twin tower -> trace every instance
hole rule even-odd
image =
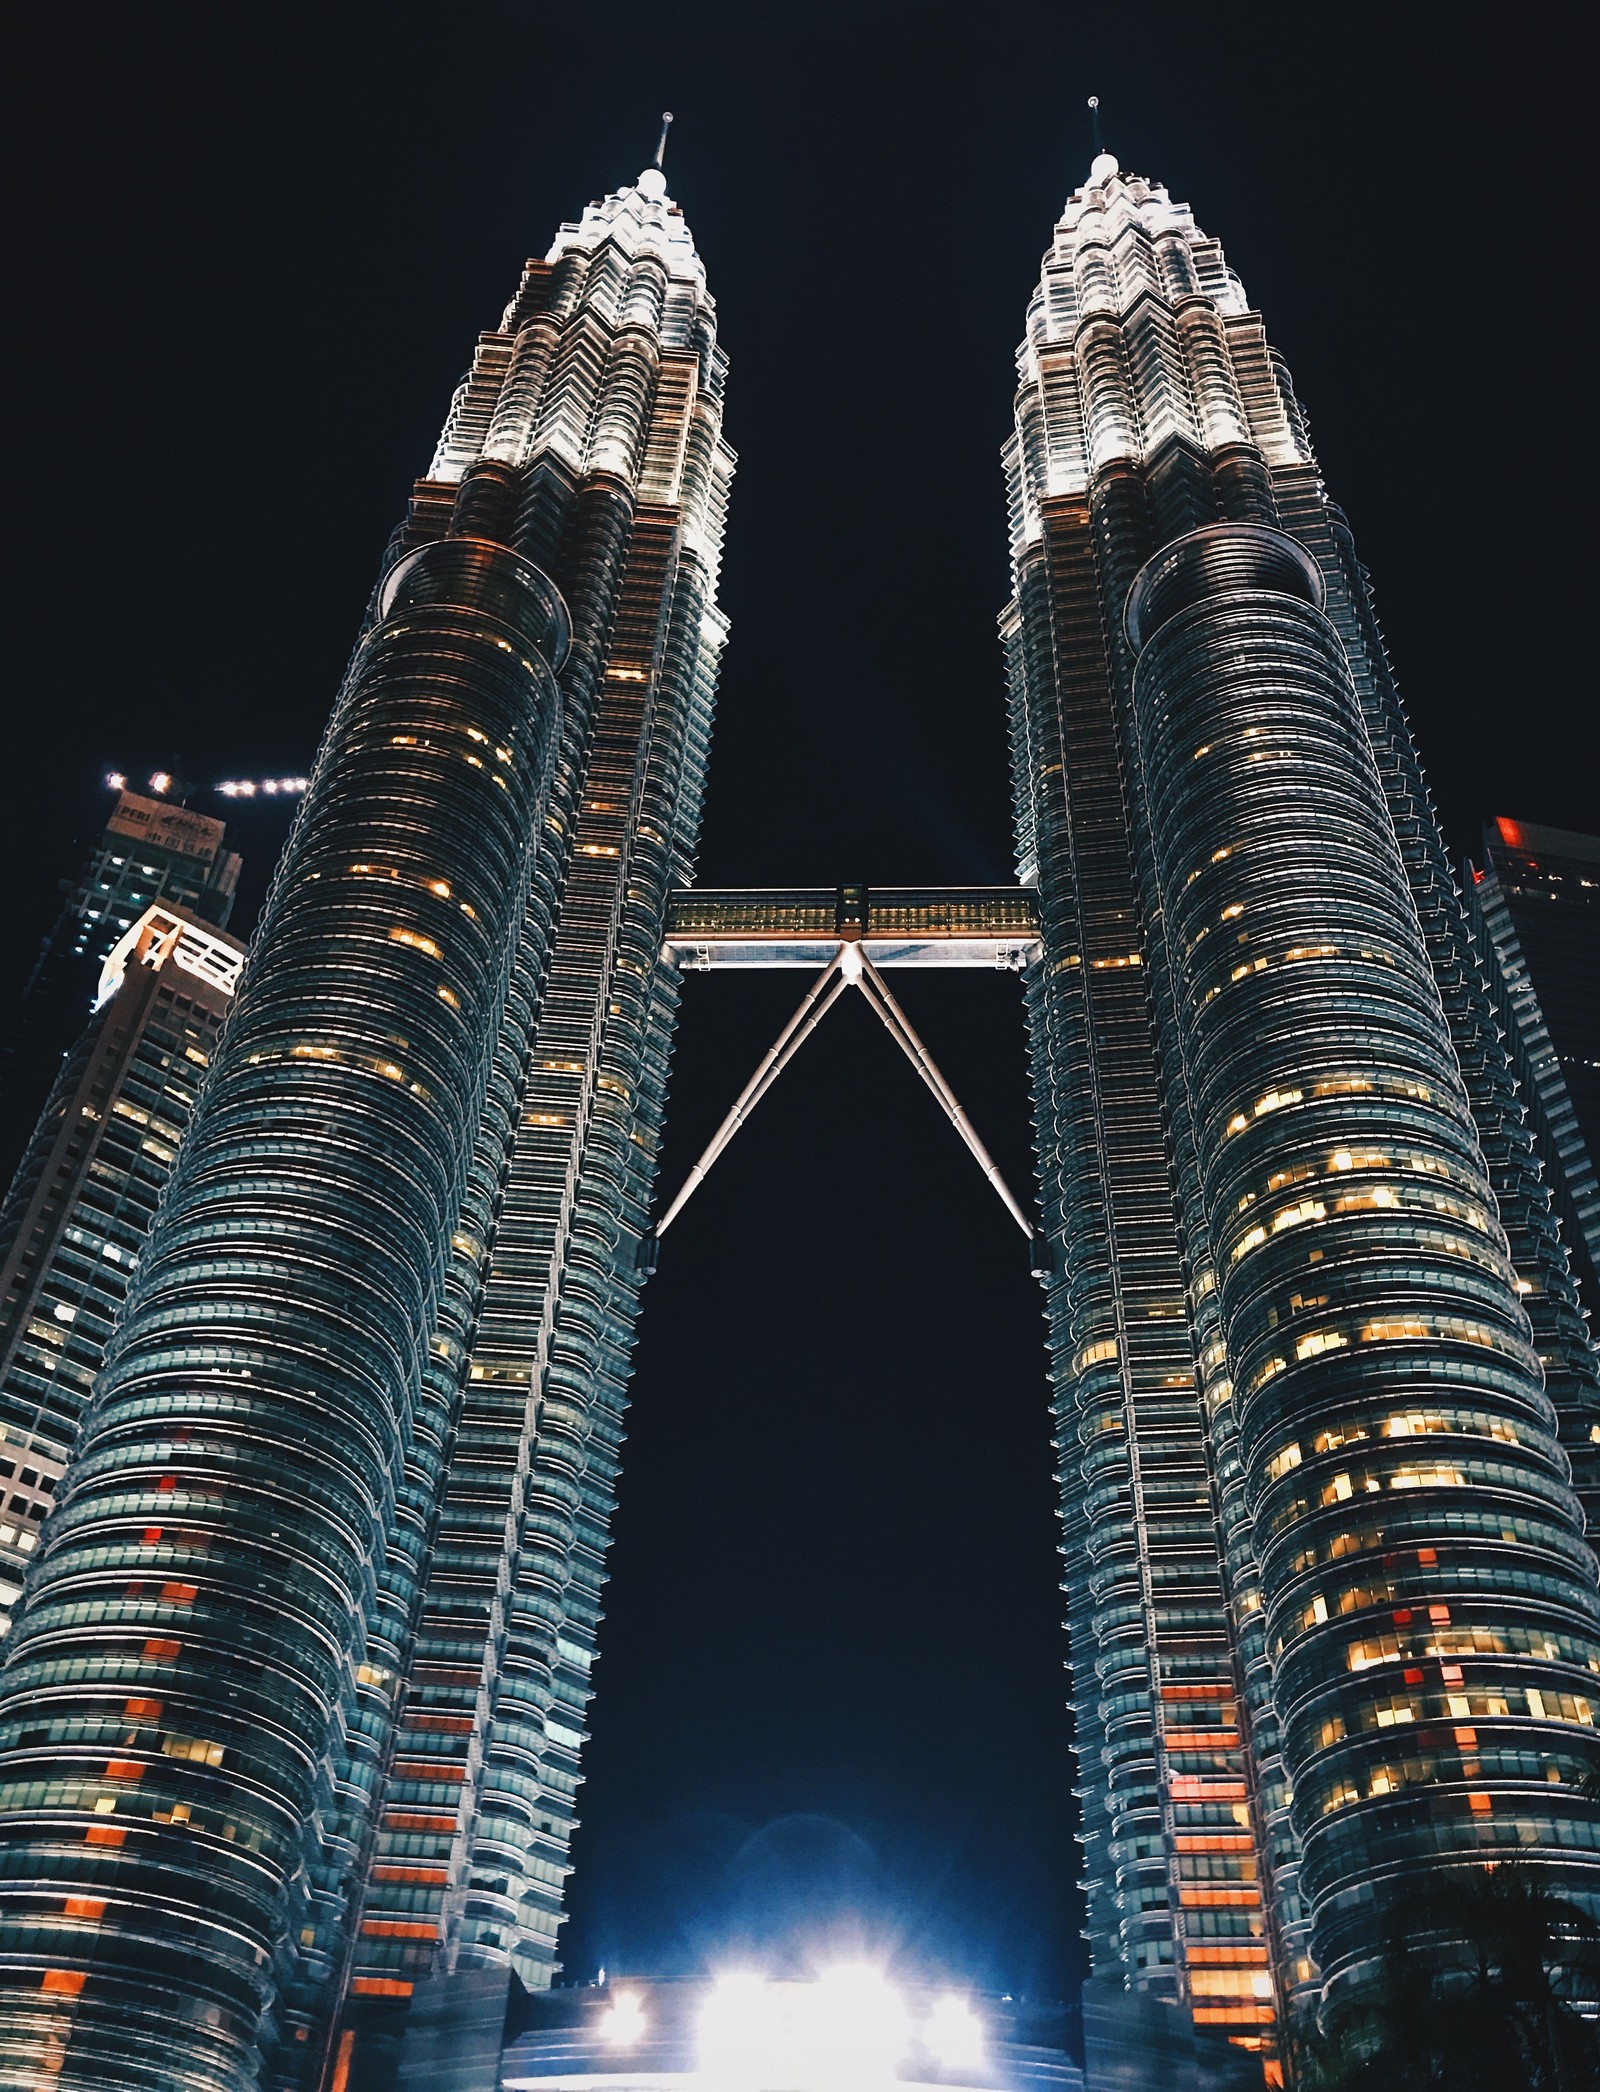
[[[423,1978],[474,1967],[551,1980],[682,964],[754,956],[871,974],[893,960],[1018,961],[1026,1008],[1065,1552],[1089,1941],[1095,1963],[1272,2056],[1290,2007],[1352,1994],[1383,1945],[1386,1907],[1420,1872],[1519,1857],[1600,1909],[1600,1802],[1584,1791],[1600,1689],[1600,1600],[1584,1515],[1600,1516],[1600,1383],[1486,991],[1350,535],[1323,487],[1288,376],[1218,247],[1166,193],[1101,154],[1059,220],[1028,312],[1006,468],[1014,589],[1003,614],[1019,884],[1002,892],[705,896],[690,887],[725,624],[715,593],[733,459],[721,433],[725,367],[701,260],[658,166],[563,228],[478,349],[385,563],[208,1079],[39,1549],[0,1673],[0,2072],[16,2085],[228,2092],[345,2083]]]

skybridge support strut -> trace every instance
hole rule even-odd
[[[951,1089],[877,969],[863,956],[860,960],[859,987],[931,1091],[1020,1229],[1031,1241],[1035,1233],[1034,1225],[1013,1195]]]
[[[848,983],[843,968],[845,953],[855,948],[845,945],[823,971],[726,1116],[655,1229],[656,1241],[665,1233],[735,1133]]]
[[[1048,1271],[1048,1244],[1011,1191],[949,1085],[880,974],[856,941],[846,940],[839,947],[741,1093],[666,1210],[654,1231],[639,1244],[639,1266],[645,1273],[655,1270],[659,1243],[737,1131],[847,986],[857,987],[935,1097],[939,1105],[1033,1249],[1032,1268],[1037,1276]]]

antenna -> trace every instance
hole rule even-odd
[[[1087,105],[1091,116],[1094,150],[1097,158],[1104,152],[1099,113],[1100,103],[1098,95],[1090,95]]]
[[[659,170],[664,169],[664,156],[668,139],[668,132],[675,118],[670,110],[662,113],[662,126],[658,144],[652,164]]]

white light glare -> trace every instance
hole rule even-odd
[[[158,795],[163,794],[171,790],[173,782],[171,774],[164,771],[157,771],[149,778],[149,789]]]
[[[111,789],[119,792],[125,790],[127,785],[126,775],[117,771],[112,771],[107,774],[105,781],[107,786]]]
[[[704,2008],[700,2024],[699,2064],[705,2084],[719,2092],[766,2092],[781,2085],[788,2092],[890,2092],[896,2067],[910,2045],[910,2024],[903,2003],[878,1970],[852,1965],[831,1969],[815,1984],[768,1984],[753,1974],[728,1974],[718,1980]]]
[[[637,2045],[646,2030],[647,2018],[638,1994],[623,1991],[615,1997],[599,2023],[599,2037],[606,2045],[619,2050],[631,2049]]]
[[[699,2024],[699,2061],[702,2072],[712,2085],[736,2087],[759,2082],[766,2060],[773,2059],[781,2027],[764,1981],[757,1975],[731,1972],[718,1978],[703,2008]]]
[[[984,2053],[984,2032],[982,2023],[963,1997],[947,1995],[936,2002],[924,2031],[924,2044],[944,2069],[981,2064]]]
[[[866,2089],[887,2086],[909,2045],[910,2029],[906,2007],[880,1971],[864,1965],[844,1965],[825,1971],[817,1988],[817,2047],[814,2077],[806,2082],[820,2092],[833,2087]]]

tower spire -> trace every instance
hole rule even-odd
[[[1099,114],[1100,102],[1098,95],[1090,95],[1087,105],[1090,115],[1093,135],[1094,155],[1089,173],[1089,181],[1092,186],[1108,180],[1119,172],[1119,164],[1115,156],[1105,150]]]
[[[664,170],[664,158],[670,127],[674,120],[673,112],[666,111],[662,113],[662,125],[658,143],[652,164],[658,170]]]

